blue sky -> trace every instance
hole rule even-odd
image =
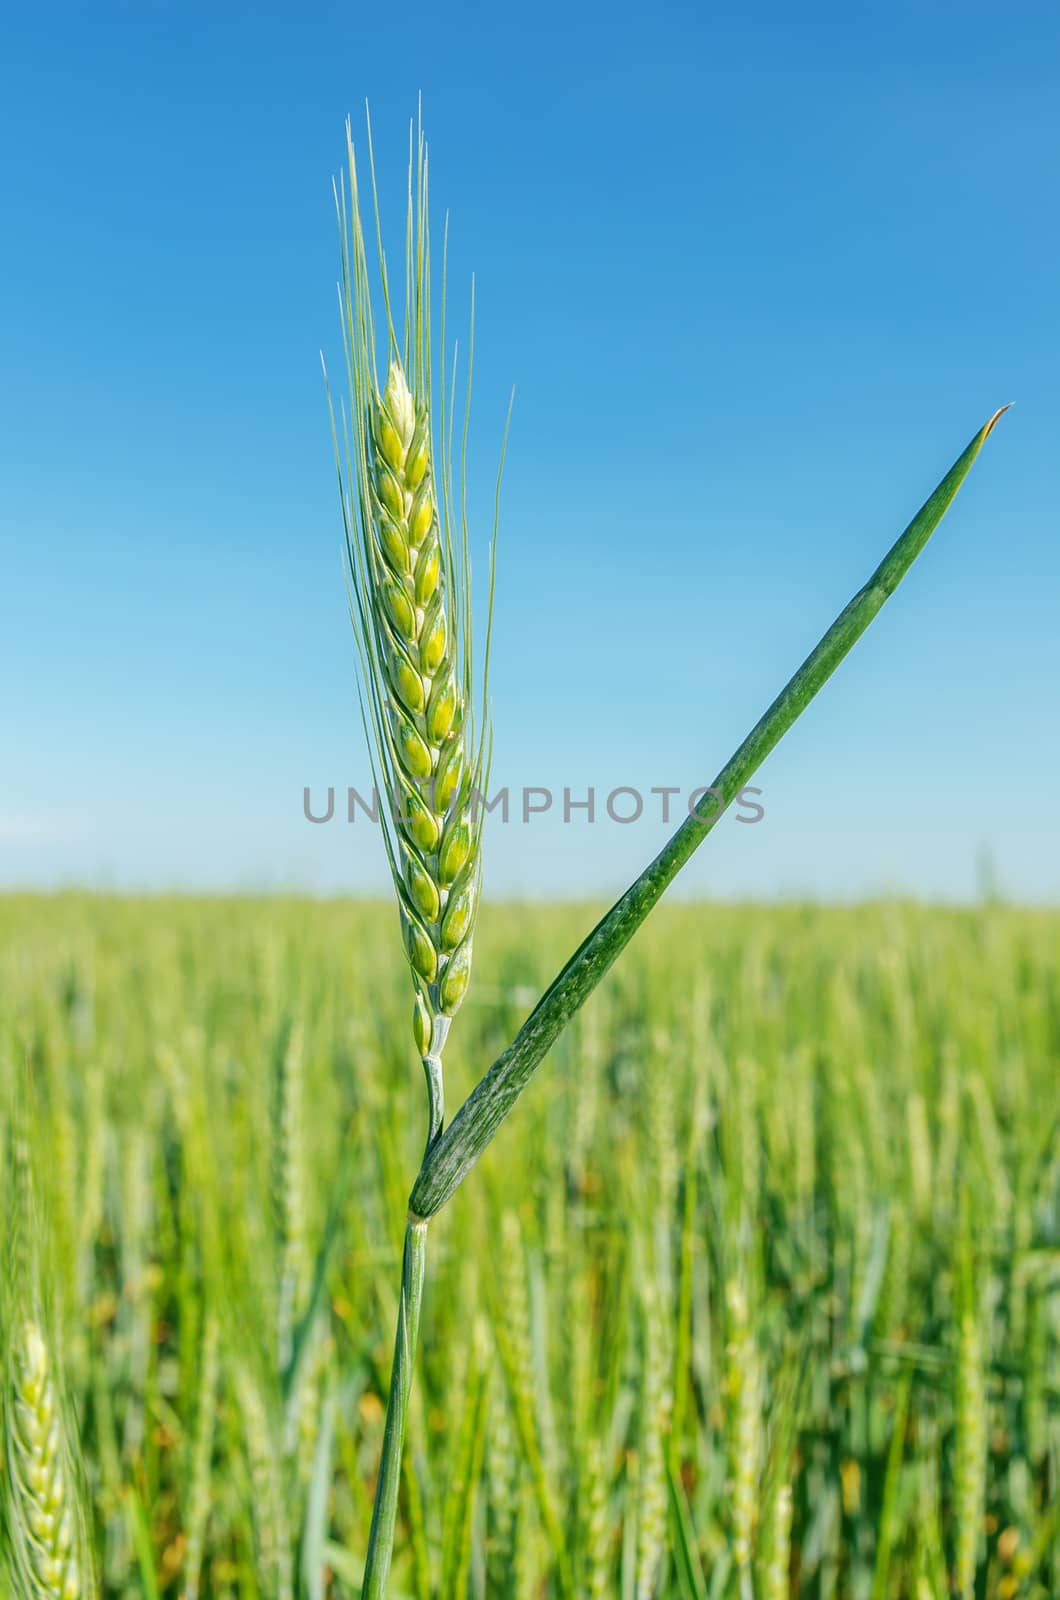
[[[1055,820],[1060,792],[1059,303],[1060,15],[1053,4],[850,4],[429,6],[135,4],[13,9],[0,56],[0,556],[0,882],[370,890],[385,883],[380,842],[364,824],[312,827],[302,819],[302,787],[367,786],[318,350],[339,354],[330,180],[342,160],[344,118],[371,100],[383,209],[400,225],[408,121],[422,89],[437,222],[450,210],[451,321],[461,323],[474,269],[478,314],[471,482],[476,551],[483,551],[507,391],[517,390],[503,500],[495,663],[496,784],[597,789],[706,784],[982,421],[1002,402],[1016,401],[913,575],[759,777],[766,816],[754,827],[726,819],[684,875],[685,892],[722,895],[975,894],[985,859],[1006,894],[1054,900],[1060,892]],[[600,894],[619,889],[666,838],[656,801],[636,825],[537,820],[490,828],[487,883],[496,894]]]

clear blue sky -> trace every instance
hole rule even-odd
[[[408,120],[422,89],[437,214],[450,210],[454,326],[477,273],[478,333],[471,510],[482,549],[506,394],[517,391],[503,506],[494,690],[497,784],[596,787],[705,784],[986,416],[1017,400],[912,577],[760,777],[766,816],[756,827],[726,819],[685,876],[694,893],[852,895],[893,888],[955,897],[974,893],[984,851],[1007,894],[1050,899],[1059,895],[1060,301],[1060,15],[1054,3],[571,5],[102,4],[9,7],[0,59],[0,882],[357,888],[383,885],[381,843],[364,825],[313,828],[302,819],[302,786],[367,785],[318,349],[338,353],[331,177],[342,160],[344,118],[372,102],[384,210],[400,220]],[[639,823],[492,827],[487,884],[496,894],[616,891],[666,837],[657,812]]]

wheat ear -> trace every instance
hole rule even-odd
[[[43,1310],[44,1218],[37,1212],[26,1124],[27,1107],[17,1103],[11,1142],[11,1193],[4,1279],[0,1294],[2,1426],[4,1458],[2,1526],[16,1600],[92,1600],[96,1590],[87,1547],[74,1431],[63,1402],[63,1390],[50,1347],[49,1324]]]
[[[460,626],[450,605],[430,454],[430,423],[426,401],[413,395],[400,362],[391,359],[384,394],[371,405],[372,447],[373,578],[371,623],[387,682],[385,754],[393,764],[384,767],[397,844],[395,876],[406,949],[418,993],[414,1019],[417,1044],[424,1058],[439,1054],[449,1022],[465,995],[469,976],[475,904],[479,885],[481,806],[474,821],[464,733],[468,713],[466,687],[458,678],[457,645]]]
[[[733,1274],[726,1285],[726,1306],[728,1331],[726,1384],[730,1406],[729,1440],[733,1558],[739,1577],[741,1599],[751,1592],[751,1561],[757,1522],[762,1440],[761,1433],[762,1398],[761,1369],[744,1278]]]
[[[362,708],[382,796],[382,830],[398,900],[404,946],[415,986],[413,1032],[427,1078],[429,1105],[428,1146],[439,1136],[445,1112],[441,1056],[450,1024],[467,992],[481,870],[481,835],[489,740],[486,710],[489,622],[480,719],[473,714],[470,566],[463,459],[468,427],[465,408],[458,515],[453,462],[453,397],[446,412],[444,358],[436,405],[432,380],[430,253],[426,146],[421,134],[410,154],[405,326],[400,339],[394,325],[385,259],[380,241],[379,268],[385,312],[386,378],[381,388],[354,148],[347,124],[348,182],[336,190],[341,240],[340,300],[350,399],[339,433],[332,413],[348,557],[350,607],[360,656]],[[440,451],[434,437],[435,410],[439,421]]]
[[[964,1600],[972,1600],[982,1540],[986,1483],[987,1413],[983,1355],[974,1289],[974,1275],[969,1250],[960,1265],[959,1316],[955,1369],[955,1437],[954,1482],[955,1509],[954,1593]]]
[[[58,1401],[51,1360],[42,1329],[34,1319],[24,1320],[12,1353],[12,1389],[7,1433],[8,1509],[12,1545],[26,1600],[80,1600],[83,1594],[74,1503],[67,1464],[63,1421]]]

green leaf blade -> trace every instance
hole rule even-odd
[[[977,432],[864,585],[843,610],[718,775],[710,789],[723,796],[721,805],[709,790],[656,857],[590,933],[551,984],[509,1046],[498,1057],[427,1154],[410,1196],[410,1211],[415,1218],[429,1218],[445,1204],[497,1132],[560,1033],[596,987],[672,881],[716,823],[720,815],[811,702],[896,589],[938,525],[1006,406],[1002,408]]]

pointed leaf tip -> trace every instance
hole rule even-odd
[[[988,437],[1001,417],[1007,410],[1011,408],[1014,402],[1010,402],[997,410],[984,426],[981,437],[983,441]]]

